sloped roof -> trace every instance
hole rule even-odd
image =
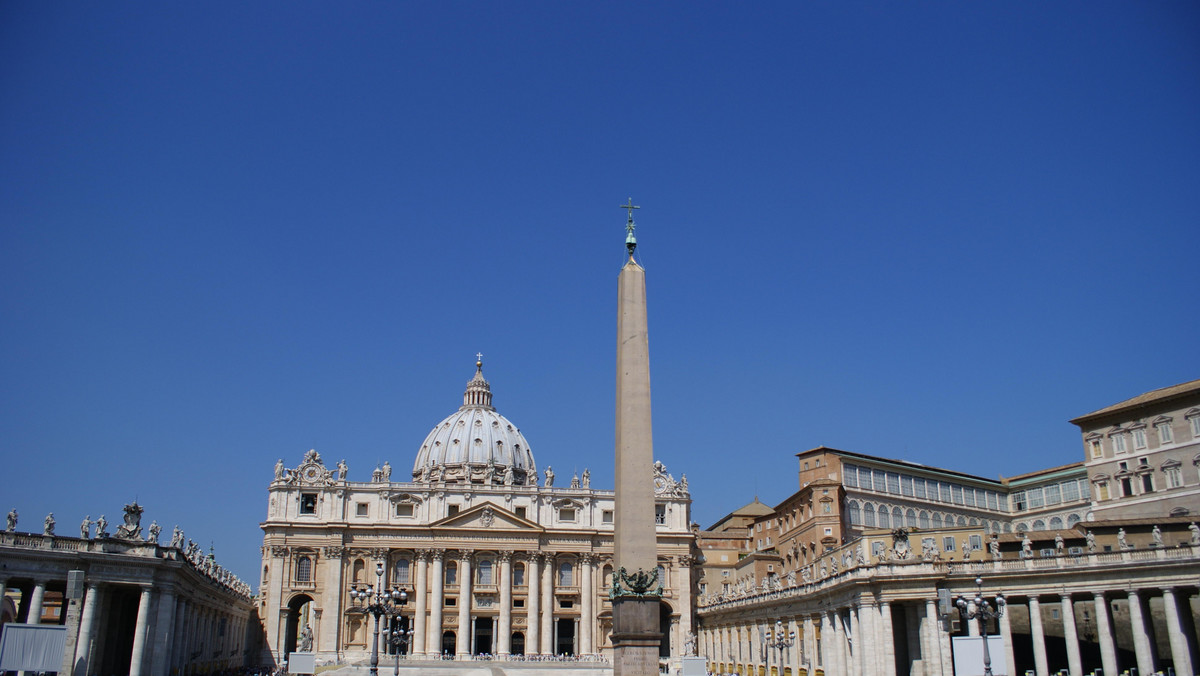
[[[1150,391],[1132,398],[1073,419],[1069,421],[1073,424],[1078,424],[1125,410],[1133,409],[1200,391],[1200,380],[1194,380],[1180,384]]]

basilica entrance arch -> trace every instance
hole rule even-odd
[[[290,599],[285,624],[285,639],[283,644],[284,648],[283,659],[288,654],[297,650],[300,629],[304,626],[312,624],[312,617],[313,599],[306,594],[300,594]],[[317,627],[313,627],[314,633]]]
[[[673,612],[669,604],[665,602],[660,602],[659,623],[659,630],[661,634],[659,658],[670,658],[671,654],[670,638],[671,626],[671,620]]]

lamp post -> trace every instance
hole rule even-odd
[[[395,657],[394,676],[398,676],[399,672],[399,661],[402,650],[407,649],[410,639],[414,633],[413,629],[404,630],[397,627],[392,629],[388,635],[389,642],[393,649]]]
[[[376,562],[377,585],[369,585],[362,589],[356,584],[352,584],[349,593],[350,599],[355,606],[374,616],[375,621],[370,664],[370,675],[378,676],[378,667],[379,621],[382,616],[391,614],[393,605],[402,606],[406,604],[408,596],[407,591],[394,585],[390,590],[385,587],[382,579],[384,572],[384,566],[382,562]]]
[[[955,602],[961,615],[968,621],[978,619],[983,642],[984,676],[992,676],[991,661],[988,643],[987,621],[994,618],[999,618],[1003,616],[1006,606],[1006,602],[1002,594],[997,594],[994,607],[982,594],[982,577],[977,577],[975,581],[977,588],[977,593],[972,601],[974,605],[974,610],[970,610],[968,600],[960,595]]]
[[[768,645],[780,651],[778,666],[782,672],[784,664],[785,651],[795,644],[796,634],[794,631],[784,634],[784,628],[781,621],[777,620],[775,623],[775,628],[773,637],[767,641]],[[769,672],[769,663],[768,665],[768,674]]]

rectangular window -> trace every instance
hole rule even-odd
[[[895,473],[887,473],[887,492],[894,494],[900,494],[899,481],[899,475]]]
[[[1055,554],[1055,550],[1052,548],[1044,548],[1039,550],[1039,555],[1044,558],[1053,557]]]
[[[665,516],[666,506],[659,504],[655,504],[655,521],[656,525],[665,525],[666,520]],[[761,523],[758,525],[760,526],[759,530],[761,531]]]
[[[576,510],[573,508],[561,508],[559,511],[559,520],[565,522],[574,522],[576,519]]]
[[[315,493],[303,493],[300,498],[300,514],[315,514],[316,510],[317,496]]]
[[[1089,441],[1089,444],[1091,452],[1091,457],[1095,459],[1101,458],[1103,454],[1101,439],[1096,438]]]
[[[1147,473],[1142,475],[1141,479],[1142,481],[1142,487],[1143,493],[1150,493],[1154,491],[1153,474]]]
[[[452,516],[457,515],[460,511],[460,506],[456,504],[452,504],[448,506],[448,516]]]
[[[951,490],[952,502],[956,504],[962,505],[963,503],[962,487],[956,484],[950,486]]]
[[[517,506],[514,511],[515,515],[523,519],[527,518],[527,508],[523,506]]]
[[[947,503],[951,503],[952,501],[950,484],[943,482],[939,482],[939,492],[941,501]]]
[[[976,500],[975,489],[968,487],[964,487],[964,501],[967,506],[976,506]]]
[[[1068,554],[1078,556],[1083,554],[1083,548],[1078,546],[1068,547]]]
[[[602,523],[607,524],[612,524],[614,521],[614,510],[602,510]]]
[[[452,607],[457,605],[457,599],[454,597],[446,597],[444,605],[448,607]]]
[[[1063,502],[1072,502],[1079,499],[1078,483],[1075,481],[1068,481],[1061,484]]]
[[[1044,498],[1042,488],[1035,488],[1027,490],[1027,496],[1030,509],[1034,509],[1042,507],[1044,504]]]
[[[565,600],[560,600],[560,608],[565,609],[571,609],[575,606],[572,600],[567,600],[563,599]]]
[[[977,551],[982,549],[982,535],[974,534],[969,536],[969,540],[970,546],[972,550]]]
[[[876,557],[880,556],[884,552],[885,546],[884,542],[876,541],[872,543],[872,555]]]
[[[1048,505],[1055,505],[1061,503],[1060,489],[1059,485],[1055,484],[1053,485],[1049,485],[1044,488],[1045,503]]]
[[[886,491],[886,485],[885,487],[886,480],[885,473],[879,470],[875,470],[873,473],[874,490],[881,493]]]
[[[954,536],[944,536],[943,539],[943,550],[948,552],[955,551],[955,547],[956,545]]]
[[[901,476],[901,492],[903,496],[914,496],[913,478],[909,476]]]
[[[369,515],[369,507],[368,503],[356,503],[356,516],[365,517]]]
[[[1011,494],[1010,498],[1013,511],[1023,511],[1027,508],[1026,495],[1024,491],[1018,491]]]
[[[401,517],[412,517],[414,514],[414,505],[410,504],[396,504],[396,516]]]
[[[858,486],[857,477],[857,467],[853,465],[844,465],[843,476],[843,481],[846,486],[855,488]]]
[[[1189,418],[1192,436],[1194,438],[1200,438],[1200,415],[1195,415]],[[1170,436],[1170,425],[1167,423],[1168,437]]]
[[[525,608],[525,599],[513,599],[513,608]]]
[[[1140,427],[1133,430],[1134,449],[1143,449],[1147,447],[1145,428]]]
[[[1109,500],[1110,496],[1109,489],[1107,482],[1102,482],[1098,484],[1098,500]]]
[[[1169,422],[1162,422],[1155,425],[1155,428],[1158,435],[1160,445],[1171,443],[1173,440],[1173,436],[1170,424]],[[1196,436],[1195,432],[1196,424],[1200,417],[1193,417],[1191,420],[1193,424],[1193,436]]]
[[[1176,488],[1182,486],[1182,476],[1180,467],[1171,467],[1163,470],[1164,472],[1167,488]]]
[[[998,500],[998,496],[996,492],[992,491],[988,491],[986,496],[987,502],[987,508],[994,510],[999,510]]]
[[[525,585],[525,569],[524,565],[515,565],[512,570],[513,580],[513,585],[519,587]]]
[[[1091,500],[1090,484],[1085,480],[1081,480],[1079,483],[1081,498],[1084,500]]]
[[[925,480],[917,477],[914,481],[914,491],[915,497],[924,499],[926,496],[926,487]]]
[[[1114,448],[1114,453],[1122,454],[1127,452],[1126,440],[1124,433],[1117,433],[1112,436],[1112,440]]]

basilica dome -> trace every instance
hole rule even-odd
[[[528,443],[518,428],[493,408],[489,383],[482,377],[482,361],[476,361],[476,375],[467,384],[462,407],[435,426],[421,445],[415,460],[412,473],[414,480],[420,482],[471,483],[520,485],[537,483],[536,465]]]

